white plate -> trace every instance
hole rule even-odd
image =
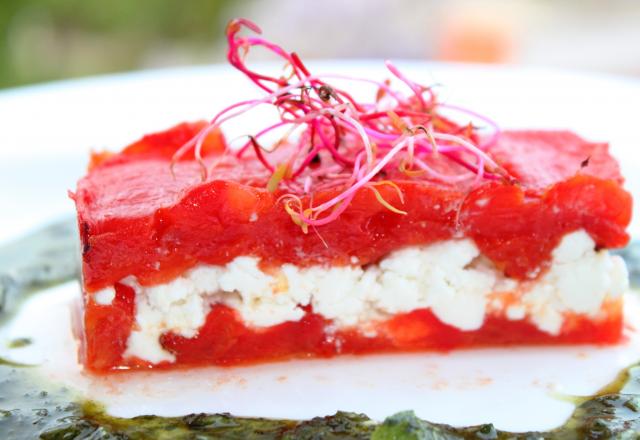
[[[34,336],[34,346],[10,352],[12,357],[25,361],[42,362],[41,373],[105,402],[115,415],[130,416],[147,413],[170,415],[204,411],[227,411],[238,415],[301,418],[330,414],[339,409],[364,412],[377,420],[403,409],[413,409],[424,419],[458,425],[492,422],[500,429],[519,430],[550,429],[562,423],[572,410],[572,404],[558,398],[558,394],[581,395],[592,393],[615,376],[617,371],[640,358],[640,334],[631,328],[626,344],[608,348],[588,347],[470,350],[452,353],[378,356],[290,362],[234,369],[205,368],[190,372],[136,373],[97,378],[82,374],[75,360],[75,347],[69,328],[69,305],[80,292],[73,282],[29,300],[16,321],[0,332],[0,343],[12,337]],[[0,92],[0,205],[11,215],[0,215],[0,242],[74,210],[65,193],[83,172],[89,148],[119,148],[143,134],[185,120],[209,117],[222,106],[256,92],[245,79],[224,67],[204,67],[93,78]],[[640,112],[640,83],[629,80],[546,70],[398,62],[413,78],[446,85],[441,93],[447,101],[470,107],[492,117],[505,127],[570,128],[591,139],[611,141],[614,154],[620,158],[630,191],[640,195],[640,133],[635,119]],[[311,63],[316,72],[337,72],[380,77],[385,75],[381,62]],[[640,306],[632,299],[628,304],[633,325],[639,324]],[[634,222],[632,232],[639,236],[639,223]]]

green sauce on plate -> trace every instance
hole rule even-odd
[[[345,412],[304,421],[235,417],[228,414],[195,414],[179,417],[142,416],[128,419],[109,416],[100,403],[84,400],[71,390],[43,382],[30,366],[0,358],[0,440],[25,439],[70,440],[93,440],[192,439],[196,440],[219,439],[312,439],[316,440],[345,439],[404,440],[494,439],[640,439],[640,363],[631,366],[623,371],[610,383],[593,396],[568,398],[577,405],[574,413],[563,426],[548,432],[511,433],[498,430],[491,424],[468,427],[455,427],[427,422],[418,418],[410,411],[392,415],[381,423],[374,422],[365,415]],[[41,246],[42,250],[52,250],[51,239],[59,244],[56,258],[50,258],[47,252],[33,252],[39,259],[41,254],[48,256],[37,260],[30,259],[25,263],[30,270],[21,272],[35,275],[24,278],[0,276],[0,323],[7,317],[28,291],[43,285],[50,285],[69,279],[75,271],[70,243],[71,229],[63,224],[41,231],[45,235],[29,237],[30,243],[16,242],[13,246],[22,250],[26,244]],[[8,348],[21,348],[32,342],[25,340],[9,341]],[[640,261],[630,265],[632,276],[640,279]],[[8,258],[16,252],[6,248],[3,254]]]
[[[181,417],[142,416],[128,419],[109,416],[99,403],[82,400],[70,390],[42,383],[30,369],[0,364],[0,438],[8,440],[36,438],[56,440],[87,439],[97,440],[110,439],[126,440],[153,439],[337,439],[410,440],[437,439],[583,439],[640,438],[640,395],[626,390],[640,386],[640,366],[634,365],[623,371],[618,378],[595,396],[581,398],[572,416],[562,427],[546,432],[509,433],[497,430],[490,424],[461,428],[427,422],[418,418],[410,411],[392,415],[382,423],[376,423],[363,414],[339,412],[334,415],[303,421],[235,417],[228,414],[192,414]]]

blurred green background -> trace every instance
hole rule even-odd
[[[408,58],[436,60],[540,65],[634,75],[640,75],[640,0],[180,0],[0,0],[0,88],[85,75],[161,67],[200,64],[223,61],[224,53],[223,27],[231,17],[241,16],[250,18],[263,27],[266,37],[297,51],[304,59],[323,58]]]
[[[226,18],[221,17],[230,0],[0,0],[0,87],[7,87],[48,80],[141,68],[146,66],[169,65],[210,61],[214,58],[211,42],[221,37]]]

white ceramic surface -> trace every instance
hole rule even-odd
[[[611,348],[582,347],[469,350],[446,354],[422,354],[289,362],[233,369],[206,368],[190,372],[135,373],[99,378],[84,375],[75,361],[75,343],[71,335],[69,307],[79,295],[78,285],[70,282],[31,299],[14,322],[0,331],[0,347],[11,337],[33,336],[35,345],[8,353],[16,360],[41,363],[40,372],[47,377],[70,385],[91,397],[104,401],[115,415],[130,416],[147,413],[170,415],[199,411],[227,411],[239,415],[304,418],[332,413],[339,409],[364,412],[377,420],[399,410],[412,409],[428,420],[459,425],[492,422],[499,428],[513,430],[546,429],[559,425],[572,412],[572,404],[558,398],[558,394],[582,395],[592,393],[616,375],[617,371],[640,358],[640,334],[631,327],[627,343]],[[245,79],[225,67],[204,67],[130,74],[65,82],[0,92],[0,202],[4,215],[0,215],[0,243],[57,217],[74,212],[66,193],[83,172],[89,148],[118,148],[144,134],[184,120],[206,118],[226,104],[256,92]],[[398,62],[408,74],[426,83],[444,83],[441,94],[447,101],[466,106],[492,117],[504,127],[570,128],[592,139],[611,141],[613,153],[620,158],[632,193],[640,195],[640,134],[636,119],[640,109],[640,83],[631,80],[546,70]],[[385,74],[381,61],[354,63],[309,63],[317,72],[338,72],[381,77]],[[638,325],[640,306],[631,298],[629,306],[631,326]],[[638,222],[633,222],[632,233],[638,236]],[[374,93],[359,86],[357,93]]]

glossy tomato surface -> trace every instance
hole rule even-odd
[[[278,201],[282,191],[270,192],[265,189],[270,174],[251,154],[242,159],[226,157],[203,182],[201,166],[189,155],[171,167],[171,155],[202,128],[203,123],[181,124],[167,131],[147,136],[116,155],[95,155],[88,175],[79,181],[75,196],[83,249],[83,271],[85,288],[90,291],[112,285],[132,274],[144,285],[166,282],[199,263],[224,264],[241,255],[254,255],[273,267],[287,262],[302,266],[317,264],[345,265],[355,256],[362,265],[376,262],[393,250],[412,245],[422,245],[461,236],[472,237],[483,253],[509,276],[520,279],[534,277],[543,272],[553,249],[565,233],[585,228],[600,248],[623,247],[629,239],[625,231],[631,216],[631,195],[624,190],[616,161],[609,155],[607,144],[588,142],[571,133],[551,131],[505,132],[490,152],[516,179],[515,183],[504,181],[466,182],[453,185],[387,172],[385,179],[394,181],[402,192],[404,204],[392,186],[378,186],[383,198],[407,212],[406,216],[394,213],[379,203],[370,188],[360,188],[344,213],[334,221],[304,233]],[[204,154],[208,163],[218,159],[225,145],[221,133],[212,133],[205,143]],[[316,206],[344,189],[334,188],[313,193],[310,197]]]

